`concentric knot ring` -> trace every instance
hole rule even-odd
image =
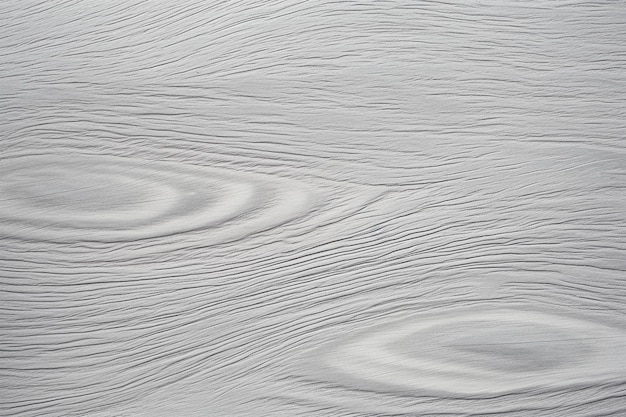
[[[61,241],[125,241],[169,235],[201,229],[211,229],[212,242],[231,239],[279,225],[311,210],[315,203],[315,195],[311,189],[298,181],[266,175],[168,162],[150,162],[118,157],[81,156],[22,156],[0,161],[0,174],[4,180],[0,183],[0,234],[19,238]]]
[[[493,310],[479,312],[473,311],[418,318],[371,329],[348,340],[342,341],[322,354],[325,370],[336,373],[337,378],[353,383],[374,385],[378,388],[385,387],[391,390],[421,390],[466,395],[497,394],[539,388],[552,388],[581,383],[585,384],[626,377],[626,334],[619,329],[582,318],[574,318],[547,313],[516,310]]]

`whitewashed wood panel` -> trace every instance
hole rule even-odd
[[[3,0],[0,4],[0,415],[121,417],[232,416],[392,417],[397,416],[617,417],[626,415],[626,8],[624,1],[328,1]]]

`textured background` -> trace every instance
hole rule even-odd
[[[622,1],[473,1],[469,2],[374,1],[317,1],[3,0],[0,4],[0,400],[1,416],[326,416],[625,416],[626,404],[626,4]]]

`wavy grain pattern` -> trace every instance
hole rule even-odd
[[[626,8],[622,1],[316,1],[2,0],[0,14],[0,416],[364,416],[626,416]]]

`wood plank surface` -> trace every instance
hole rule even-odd
[[[626,4],[622,1],[529,1],[177,0],[3,0],[0,4],[0,416],[180,417],[277,417],[508,416],[529,417],[626,416]]]

